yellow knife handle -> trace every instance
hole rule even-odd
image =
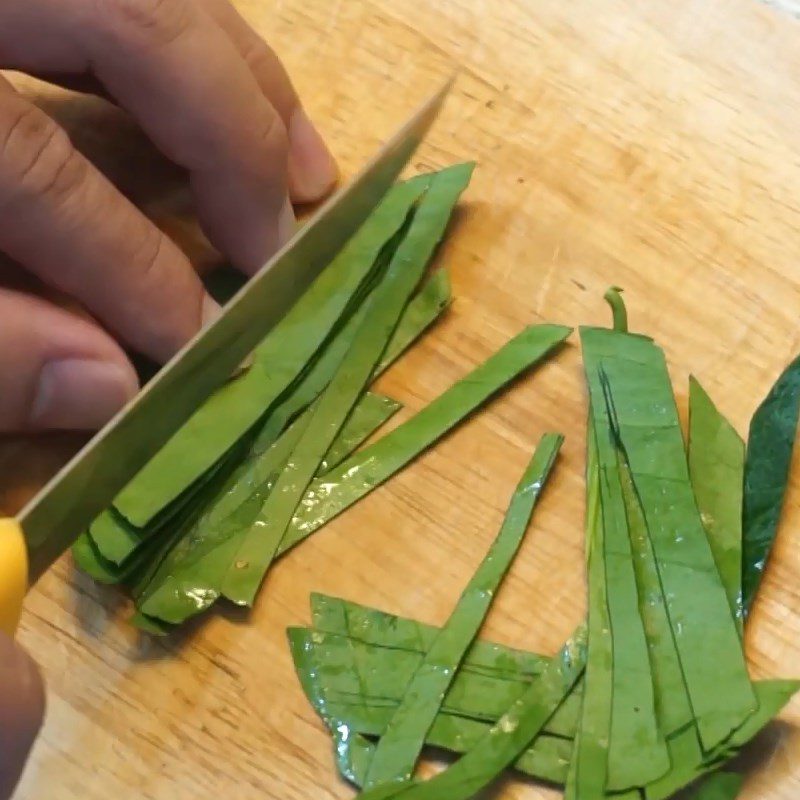
[[[20,617],[23,599],[27,590],[28,578],[28,564],[27,547],[20,524],[14,518],[0,518],[0,630],[11,636],[15,633]]]

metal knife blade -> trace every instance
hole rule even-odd
[[[352,182],[331,198],[280,252],[276,253],[225,307],[221,316],[192,340],[34,497],[18,516],[28,545],[30,586],[59,557],[198,407],[231,373],[277,323],[356,230],[399,175],[437,115],[453,81],[449,82],[427,100]]]

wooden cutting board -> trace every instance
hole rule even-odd
[[[666,349],[682,407],[689,372],[696,374],[743,434],[754,408],[780,370],[800,347],[800,27],[774,11],[736,0],[416,0],[408,4],[385,0],[247,0],[241,8],[281,54],[348,176],[456,64],[463,66],[452,100],[413,164],[417,171],[475,158],[478,169],[439,262],[452,270],[457,303],[443,322],[381,384],[413,413],[529,322],[606,323],[609,316],[600,296],[610,283],[625,287],[633,328],[653,335]],[[558,470],[484,633],[516,647],[552,652],[583,614],[582,528],[585,398],[577,349],[574,345],[389,483],[293,552],[272,571],[253,614],[216,613],[166,642],[140,638],[125,622],[127,607],[116,592],[92,585],[65,557],[30,596],[19,637],[45,668],[50,693],[47,722],[18,795],[29,800],[347,798],[353,792],[334,775],[330,739],[299,689],[285,641],[285,626],[309,621],[308,592],[328,592],[441,624],[498,528],[505,504],[538,436],[545,430],[563,430],[568,440]],[[49,93],[40,100],[135,198],[203,262],[210,258],[182,211],[185,191],[130,127],[94,103]],[[798,463],[774,559],[747,641],[752,670],[757,677],[800,676],[800,468]],[[746,799],[787,800],[800,796],[800,701],[796,700],[749,754]],[[63,441],[9,444],[2,455],[6,506],[12,506],[73,446]],[[509,778],[492,796],[529,799],[558,797],[552,790]]]

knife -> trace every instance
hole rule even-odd
[[[452,84],[451,79],[420,107],[350,184],[331,197],[282,249],[269,260],[227,304],[219,318],[195,336],[156,376],[48,482],[15,518],[0,519],[0,629],[12,635],[18,624],[24,593],[75,540],[201,404],[225,380],[286,313],[357,229],[396,179],[433,122]]]

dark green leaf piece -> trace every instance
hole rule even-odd
[[[554,325],[540,325],[527,328],[471,373],[453,386],[416,415],[376,442],[352,456],[322,478],[312,481],[278,549],[278,554],[286,551],[383,483],[519,374],[539,362],[565,341],[571,332],[570,328]]]
[[[742,574],[743,612],[747,617],[755,599],[776,536],[788,480],[800,411],[800,356],[783,372],[753,416],[750,426],[744,475],[743,552]]]
[[[743,484],[745,449],[744,442],[729,422],[722,416],[698,381],[693,376],[690,380],[689,409],[689,433],[688,456],[691,481],[701,516],[720,576],[726,589],[731,610],[741,629],[742,521]]]
[[[392,709],[437,633],[436,627],[325,595],[312,595],[313,630],[296,629],[308,662],[296,661],[296,668],[312,704],[329,725],[337,742],[338,762],[344,776],[360,784],[375,745],[358,735],[379,736]],[[496,721],[502,712],[501,707],[518,699],[529,688],[533,688],[549,658],[478,640],[471,646],[444,702],[427,742],[461,753],[464,748],[457,738],[463,720],[474,720],[486,725]],[[760,681],[753,684],[760,708],[719,747],[705,755],[700,748],[696,730],[690,723],[667,737],[675,764],[668,774],[647,787],[647,800],[663,800],[703,775],[717,769],[721,762],[731,757],[780,711],[800,686],[800,681]],[[550,759],[550,739],[570,741],[577,728],[579,694],[573,689],[529,748],[530,758],[516,761],[517,768],[533,777],[564,783],[567,776],[567,763]],[[333,714],[345,735],[340,741],[330,721]],[[433,741],[433,730],[452,732],[452,742],[443,733]],[[544,773],[530,766],[535,763],[546,765]],[[360,764],[361,772],[351,772],[354,762]],[[347,749],[356,741],[355,754]]]
[[[542,729],[580,677],[585,665],[585,631],[581,629],[565,645],[558,655],[554,657],[537,682],[516,701],[478,743],[451,766],[428,781],[382,785],[359,796],[364,800],[379,800],[390,797],[405,800],[466,800],[472,797],[515,761]]]
[[[503,526],[482,563],[466,587],[444,627],[440,630],[411,679],[382,736],[378,743],[364,782],[365,788],[410,778],[430,728],[452,683],[467,650],[477,634],[490,608],[497,591],[517,552],[527,529],[536,502],[549,475],[563,440],[560,435],[546,434],[542,439],[512,498]]]
[[[680,426],[663,353],[650,339],[607,330],[588,328],[581,331],[586,369],[590,384],[591,408],[600,408],[608,394],[615,418],[613,422],[619,449],[630,471],[653,548],[672,633],[704,751],[720,743],[756,709],[756,702],[747,672],[737,627],[699,515],[690,480]]]
[[[368,278],[384,246],[404,224],[411,209],[430,184],[430,176],[424,175],[393,187],[353,237],[281,322],[256,350],[252,367],[240,377],[221,388],[205,403],[118,496],[113,505],[135,526],[144,527],[216,462],[241,438],[292,385],[339,321],[354,296]]]
[[[231,567],[223,580],[222,593],[235,604],[251,605],[297,507],[323,458],[367,383],[446,228],[453,207],[469,181],[474,165],[466,164],[446,169],[433,176],[430,186],[419,202],[406,233],[392,257],[386,274],[369,301],[369,306],[354,341],[328,386],[313,409],[307,426],[252,526],[243,538]]]

